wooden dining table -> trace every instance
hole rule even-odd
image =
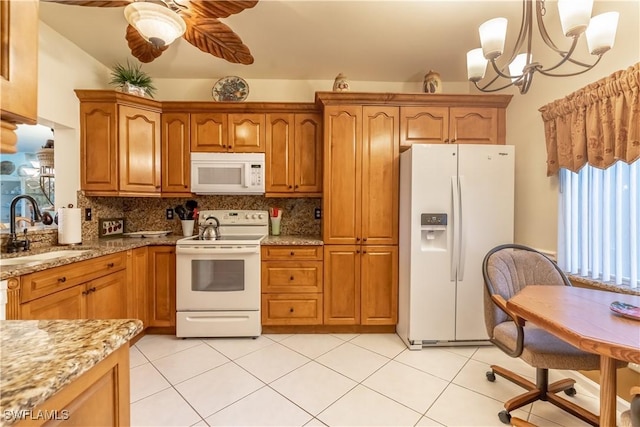
[[[616,426],[616,360],[640,363],[640,320],[623,317],[613,312],[610,308],[611,302],[618,301],[640,307],[640,296],[567,286],[534,286],[526,287],[507,301],[507,308],[516,315],[532,323],[576,347],[588,352],[598,354],[600,358],[600,426]]]

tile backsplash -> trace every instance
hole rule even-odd
[[[175,234],[182,235],[181,224],[176,214],[173,220],[166,220],[166,209],[174,208],[178,205],[184,205],[189,198],[161,198],[109,197],[88,197],[78,191],[78,207],[83,209],[92,208],[92,221],[83,221],[82,228],[83,241],[98,238],[98,223],[100,218],[125,218],[125,232],[160,230],[171,230]],[[288,235],[306,235],[321,236],[321,220],[314,218],[314,210],[321,207],[321,198],[267,198],[263,196],[245,195],[200,195],[192,198],[197,201],[199,210],[224,209],[251,210],[267,210],[271,207],[278,207],[284,210],[281,222],[281,234]]]

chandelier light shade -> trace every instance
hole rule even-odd
[[[557,5],[563,34],[572,41],[568,51],[558,48],[547,31],[543,19],[546,13],[545,0],[522,0],[522,20],[517,40],[508,54],[504,56],[507,27],[508,23],[506,18],[494,18],[480,25],[479,30],[481,48],[471,50],[467,54],[467,63],[468,79],[482,92],[494,92],[516,85],[522,94],[528,93],[533,77],[536,72],[546,76],[559,77],[575,76],[591,69],[599,62],[603,54],[612,48],[614,43],[619,13],[609,12],[591,18],[593,0],[558,0]],[[534,20],[537,24],[540,35],[546,46],[559,56],[558,62],[546,67],[541,63],[533,61],[532,40]],[[585,32],[589,52],[597,58],[590,64],[572,58],[579,40]],[[488,82],[481,84],[489,62],[495,75]],[[566,63],[570,63],[573,69],[568,72],[555,71]]]
[[[137,1],[129,4],[124,11],[125,17],[129,24],[133,26],[140,34],[144,39],[158,48],[171,44],[174,40],[183,35],[186,30],[186,25],[183,19],[175,12],[164,6],[149,2]]]

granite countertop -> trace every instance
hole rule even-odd
[[[30,264],[3,266],[0,272],[0,280],[23,275],[93,258],[101,256],[146,246],[169,245],[175,245],[176,241],[184,236],[171,235],[159,238],[123,238],[99,239],[88,241],[84,241],[81,245],[73,246],[66,246],[60,245],[31,250],[27,252],[12,253],[1,253],[3,259],[8,258],[13,258],[63,250],[68,250],[87,251],[85,252],[79,252],[78,256],[59,258],[48,260]]]
[[[170,235],[165,237],[155,238],[124,238],[98,239],[84,242],[80,245],[74,246],[51,246],[39,249],[34,249],[26,253],[22,252],[12,254],[2,253],[2,258],[12,258],[63,250],[75,250],[87,252],[79,252],[77,256],[53,259],[30,264],[14,265],[3,266],[0,272],[0,280],[2,280],[77,262],[101,256],[146,246],[175,245],[178,240],[184,237],[180,235]],[[262,241],[262,245],[323,245],[322,240],[316,236],[283,235],[281,236],[268,236]]]
[[[279,235],[277,236],[269,235],[260,244],[264,245],[323,245],[323,242],[319,236],[288,235]]]
[[[115,320],[56,320],[0,321],[0,391],[0,414],[32,410],[125,344],[142,330],[141,320],[129,319]],[[17,420],[2,416],[0,420],[0,426],[9,426]]]

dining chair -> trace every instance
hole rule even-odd
[[[566,276],[553,261],[543,254],[531,248],[516,244],[508,244],[495,247],[486,254],[482,266],[485,285],[484,312],[485,322],[490,341],[509,356],[521,359],[536,369],[536,383],[498,365],[492,365],[491,370],[486,373],[486,378],[493,383],[498,375],[524,388],[526,392],[510,399],[503,404],[505,409],[498,414],[500,420],[507,425],[511,420],[510,412],[538,400],[547,401],[594,426],[599,425],[598,416],[572,402],[555,394],[563,391],[568,397],[576,395],[575,380],[567,378],[549,384],[549,369],[578,370],[599,370],[599,356],[578,349],[540,328],[509,312],[505,302],[526,286],[543,285],[572,286]]]

